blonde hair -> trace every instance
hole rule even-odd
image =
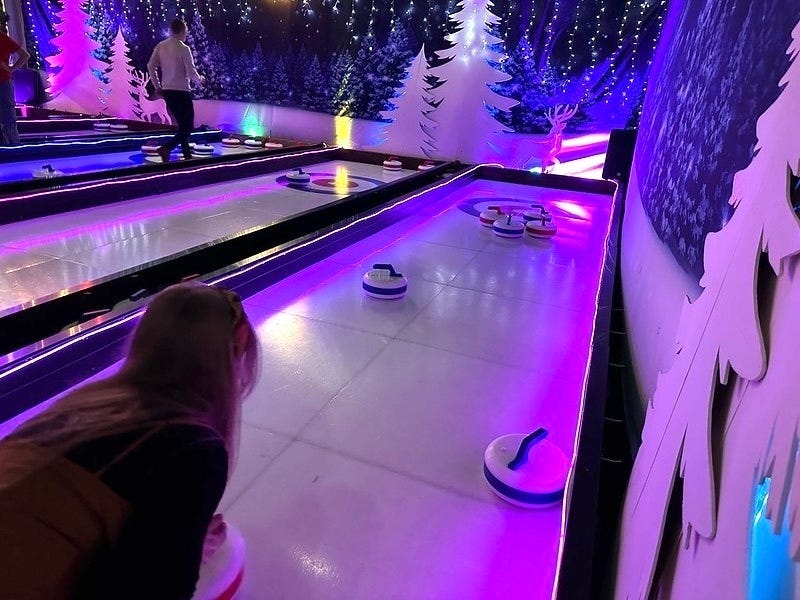
[[[258,378],[259,350],[257,338],[238,297],[230,291],[197,283],[184,283],[167,288],[153,299],[131,337],[127,357],[119,371],[108,378],[80,387],[20,427],[3,442],[21,442],[35,446],[52,459],[89,440],[153,427],[170,422],[202,425],[216,432],[225,442],[231,464],[236,454],[241,401],[251,392]],[[28,472],[42,465],[27,465],[22,471]],[[10,482],[0,476],[0,487]]]

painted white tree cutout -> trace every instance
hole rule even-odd
[[[793,42],[788,51],[792,62],[780,85],[784,86],[778,99],[760,118],[757,125],[758,146],[749,165],[735,176],[731,201],[737,210],[721,231],[707,236],[705,243],[704,275],[700,282],[703,291],[695,303],[685,302],[678,327],[676,359],[669,371],[661,374],[646,416],[642,445],[635,462],[625,502],[616,594],[618,598],[646,598],[650,594],[663,533],[665,518],[676,475],[683,477],[682,532],[684,547],[689,547],[695,536],[714,537],[716,524],[716,498],[710,436],[714,392],[717,380],[726,384],[731,367],[743,379],[756,380],[762,377],[768,365],[758,316],[756,289],[757,270],[761,252],[767,252],[774,272],[781,277],[784,259],[800,252],[800,223],[792,209],[789,195],[790,173],[797,174],[800,161],[800,130],[796,118],[800,81],[800,22],[793,31]],[[778,473],[779,489],[788,489],[794,468],[795,430],[779,424],[765,460],[765,472]],[[781,493],[770,499],[772,512],[777,516],[787,494]],[[792,502],[800,501],[796,493]],[[800,486],[800,477],[793,484]]]
[[[109,83],[109,93],[106,100],[109,115],[128,119],[135,118],[134,109],[136,105],[135,96],[137,92],[133,84],[133,67],[129,56],[130,51],[120,26],[113,42],[111,54],[111,64],[107,72]]]
[[[424,45],[407,71],[406,76],[392,101],[395,110],[383,112],[382,116],[393,121],[386,129],[386,143],[391,144],[393,151],[408,156],[431,157],[434,150],[433,131],[438,125],[430,116],[440,101],[436,100],[431,90],[429,65]]]

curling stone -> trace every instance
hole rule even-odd
[[[299,185],[308,185],[311,181],[311,176],[307,173],[302,170],[302,168],[299,168],[294,171],[286,175],[286,179],[290,184]]]
[[[523,236],[525,229],[524,223],[515,219],[514,220],[510,214],[507,219],[499,219],[495,220],[492,226],[493,232],[496,236],[507,238],[519,238]]]
[[[259,140],[250,138],[251,139],[246,139],[244,142],[244,146],[248,148],[256,149],[261,148],[263,147],[263,143]]]
[[[395,157],[390,157],[382,163],[385,170],[392,171],[398,171],[402,169],[402,163]]]
[[[224,148],[238,148],[242,145],[242,141],[240,139],[232,137],[222,138],[221,143]]]
[[[41,168],[33,172],[33,177],[37,179],[48,179],[64,175],[64,173],[58,170],[53,169],[52,165],[45,165]]]
[[[195,144],[192,148],[192,152],[197,155],[204,156],[211,156],[214,151],[214,147],[209,144]]]
[[[562,450],[546,439],[548,433],[546,429],[540,428],[530,434],[513,434],[501,436],[493,441],[487,448],[484,455],[484,475],[492,491],[502,499],[518,506],[530,508],[545,507],[560,502],[563,496],[569,467],[569,460]]]
[[[554,237],[557,231],[557,227],[554,221],[550,220],[549,221],[544,218],[540,218],[539,220],[530,220],[525,226],[525,230],[530,237],[546,239]]]
[[[128,125],[124,124],[111,124],[109,128],[113,131],[126,131],[129,129]]]
[[[533,204],[530,209],[523,211],[523,217],[526,222],[534,220],[539,220],[543,219],[547,221],[552,220],[552,215],[546,209],[543,205]]]
[[[276,142],[265,142],[264,144],[264,148],[269,149],[279,149],[284,147],[282,143]]]
[[[480,213],[479,220],[480,224],[486,227],[491,228],[496,220],[506,216],[499,207],[495,206],[489,206],[488,208]]]
[[[107,121],[101,121],[93,123],[93,129],[100,131],[108,131],[111,129],[111,125],[112,124]]]
[[[383,299],[398,299],[403,297],[407,291],[408,283],[405,276],[395,271],[394,267],[390,264],[374,264],[372,269],[363,276],[362,287],[366,294],[374,298]]]
[[[141,147],[141,152],[146,156],[158,156],[158,151],[160,147],[156,145],[146,144]]]
[[[230,524],[226,523],[226,538],[220,547],[208,558],[201,565],[199,577],[192,600],[231,600],[235,598],[243,580],[246,550],[245,542],[240,532]]]
[[[417,169],[420,171],[425,171],[433,169],[437,165],[432,161],[428,160],[423,163],[420,164]]]

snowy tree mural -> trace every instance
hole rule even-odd
[[[775,77],[768,93],[777,97],[758,119],[754,147],[744,145],[746,156],[728,156],[747,163],[733,175],[728,197],[732,214],[720,231],[706,234],[700,296],[693,302],[685,301],[676,336],[675,363],[659,377],[654,395],[648,407],[641,447],[634,466],[625,503],[617,592],[619,599],[642,599],[651,597],[667,512],[677,476],[682,477],[681,547],[694,553],[700,539],[709,540],[716,536],[718,466],[711,432],[724,430],[715,420],[722,414],[715,410],[719,384],[727,385],[734,376],[745,382],[757,382],[768,368],[766,340],[771,342],[769,361],[784,368],[796,362],[796,339],[763,338],[761,316],[771,313],[759,304],[759,280],[767,274],[759,268],[763,254],[783,287],[799,285],[786,264],[800,253],[800,224],[792,202],[792,184],[800,173],[800,134],[795,117],[800,91],[800,25],[795,25],[788,47],[791,61],[782,79]],[[775,393],[783,389],[771,424],[750,442],[764,445],[746,471],[757,475],[756,484],[771,476],[772,487],[766,513],[779,532],[788,513],[793,558],[800,561],[800,467],[796,461],[800,418],[796,394],[787,394],[795,373],[784,371],[780,386],[772,379],[767,388]],[[678,33],[674,57],[696,54],[702,46],[705,30],[697,37],[689,32],[713,26],[718,47],[722,25],[735,15],[719,3],[703,3],[699,21],[691,6],[683,6],[686,30]],[[763,3],[745,1],[736,13],[743,21],[725,31],[737,45],[750,36],[762,36]],[[712,119],[703,126],[721,137],[739,135],[737,122],[727,122],[721,130]],[[722,58],[710,54],[696,64],[697,69],[712,68]],[[730,88],[723,90],[720,106],[736,92],[733,79]],[[693,144],[700,145],[705,136],[693,135]],[[745,73],[738,72],[738,81],[751,81]],[[741,101],[747,111],[752,104],[749,98]],[[781,5],[774,14],[785,14],[786,5]],[[764,70],[756,81],[769,81]],[[777,25],[766,34],[774,37],[779,29]],[[744,598],[743,582],[736,589]],[[682,80],[678,85],[689,86],[691,81]],[[645,111],[659,106],[655,100]],[[664,77],[670,73],[668,60]],[[673,101],[681,96],[668,94]]]
[[[385,133],[385,139],[390,142],[392,151],[404,155],[430,157],[434,151],[433,133],[438,124],[431,118],[431,114],[439,104],[432,93],[434,85],[424,45],[413,61],[402,84],[392,99],[393,110],[384,112],[382,116],[391,122]]]
[[[500,72],[490,63],[499,63],[504,57],[493,48],[501,41],[489,33],[488,27],[497,24],[499,18],[491,12],[492,0],[464,0],[462,8],[450,17],[459,29],[446,39],[453,46],[440,54],[449,61],[432,71],[443,83],[439,92],[444,99],[440,107],[432,117],[437,123],[435,136],[436,156],[465,159],[471,161],[490,151],[489,145],[495,135],[509,129],[503,126],[488,113],[487,106],[504,112],[516,104],[514,100],[501,96],[490,89],[492,85],[507,80],[508,76]]]
[[[57,13],[58,22],[55,26],[56,37],[51,41],[57,52],[45,59],[50,68],[48,92],[52,99],[50,107],[77,112],[100,113],[104,108],[103,100],[108,90],[96,74],[105,72],[107,65],[95,57],[94,53],[100,49],[100,44],[91,38],[93,31],[88,22],[89,18],[80,0],[64,0],[62,9]]]
[[[111,64],[107,72],[109,84],[109,92],[106,98],[107,114],[122,118],[135,118],[135,97],[138,91],[133,82],[133,67],[130,61],[128,44],[123,34],[122,28],[118,28],[112,47],[110,58]]]
[[[300,102],[300,106],[309,110],[324,112],[329,110],[331,99],[329,83],[323,71],[318,57],[314,56],[309,63],[307,74],[304,78],[302,96]]]
[[[167,33],[169,21],[179,15],[186,20],[198,70],[206,77],[206,85],[194,91],[198,98],[268,102],[277,95],[291,106],[367,119],[381,119],[417,49],[424,43],[431,57],[435,51],[447,63],[457,40],[465,41],[460,22],[470,23],[479,1],[389,0],[385,2],[342,2],[338,0],[310,0],[306,2],[249,2],[245,0],[217,0],[212,4],[188,0],[89,0],[90,38],[100,45],[92,47],[96,72],[101,78],[117,27],[123,27],[129,45],[131,63],[143,70],[155,44]],[[545,125],[544,110],[559,103],[580,106],[579,113],[569,122],[572,130],[621,126],[636,118],[649,61],[666,0],[627,0],[618,4],[591,0],[495,0],[488,5],[485,23],[498,46],[489,50],[508,53],[510,59],[491,66],[504,75],[488,74],[488,81],[470,80],[481,97],[488,82],[499,96],[512,98],[520,104],[509,113],[504,106],[488,104],[490,115],[511,130],[540,133]],[[60,22],[60,3],[47,0],[22,0],[33,57],[51,55],[62,48],[51,46],[51,32]],[[278,66],[288,75],[288,94],[269,91]],[[318,78],[317,64],[327,80],[325,88],[307,81]],[[87,52],[87,48],[72,44],[70,52]],[[250,71],[245,67],[251,58],[256,66]],[[86,62],[84,57],[75,57],[74,63]],[[60,67],[49,67],[52,76]]]
[[[114,38],[114,24],[111,16],[102,8],[90,2],[87,6],[89,14],[89,24],[91,28],[91,32],[90,36],[92,40],[98,42],[99,46],[92,54],[96,58],[106,65],[110,63]],[[95,75],[104,83],[109,83],[105,70],[95,72]]]

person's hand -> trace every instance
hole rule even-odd
[[[227,536],[227,526],[221,514],[215,514],[210,523],[205,539],[203,549],[203,562],[207,562],[212,557],[225,541]]]

